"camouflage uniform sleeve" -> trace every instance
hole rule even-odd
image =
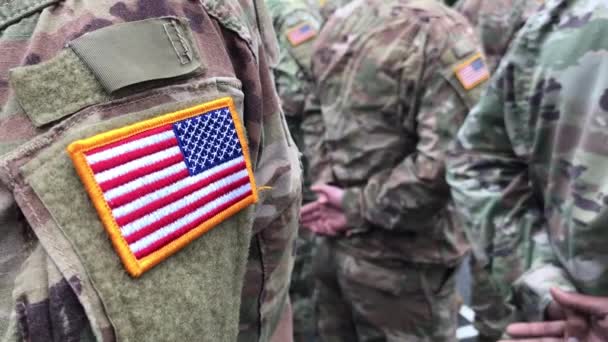
[[[402,115],[403,132],[410,136],[415,136],[416,146],[414,151],[391,169],[387,169],[372,176],[364,187],[355,187],[346,189],[343,203],[350,225],[360,227],[365,220],[377,226],[389,230],[416,230],[419,226],[410,224],[422,218],[427,218],[444,208],[449,198],[449,189],[445,179],[444,155],[448,145],[451,142],[469,109],[462,97],[475,97],[476,90],[467,94],[463,89],[448,80],[449,76],[453,75],[452,66],[443,59],[456,44],[474,46],[475,39],[469,35],[470,40],[446,38],[445,35],[423,33],[413,41],[425,41],[424,48],[413,47],[411,55],[404,61],[404,65],[414,65],[421,70],[417,84],[411,85],[411,75],[402,77],[400,100],[404,109]],[[479,48],[473,47],[470,53],[479,52]],[[410,67],[405,67],[407,73],[411,73]]]
[[[325,128],[323,120],[319,98],[313,90],[308,98],[305,106],[304,115],[301,128],[303,136],[303,146],[302,151],[309,163],[310,180],[314,183],[333,183],[333,178],[327,152],[327,148],[323,143],[323,137],[325,133]]]
[[[279,22],[276,27],[280,49],[278,64],[274,69],[276,87],[286,116],[290,119],[294,117],[301,117],[306,99],[311,89],[311,82],[310,67],[313,41],[314,37],[301,42],[290,42],[289,37],[292,30],[297,29],[299,25],[309,25],[316,36],[320,26],[319,20],[312,14],[302,9],[296,9]]]
[[[519,122],[508,122],[508,117],[504,115],[508,100],[513,97],[513,85],[517,83],[517,72],[513,64],[503,63],[494,76],[490,85],[479,102],[468,115],[458,134],[455,142],[449,153],[447,161],[447,180],[451,187],[452,196],[458,208],[470,238],[478,254],[479,262],[484,265],[488,265],[492,256],[512,254],[536,232],[544,230],[546,223],[543,218],[542,211],[530,182],[528,164],[513,148],[512,140],[519,138],[509,133],[518,131],[516,127],[508,132],[507,126],[515,127],[527,123]],[[524,304],[529,317],[537,319],[541,317],[548,302],[548,287],[545,282],[535,288],[529,287],[538,283],[537,273],[523,275],[517,288],[520,298],[528,300]],[[546,280],[555,284],[571,285],[563,273],[550,271],[551,277]],[[555,270],[550,257],[546,257],[538,267]],[[506,57],[507,61],[518,56],[511,55]]]

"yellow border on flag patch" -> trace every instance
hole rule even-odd
[[[175,112],[96,135],[86,139],[75,141],[68,146],[67,150],[71,158],[88,194],[92,201],[117,253],[120,257],[128,273],[134,277],[138,277],[142,274],[178,251],[214,227],[246,207],[258,201],[258,194],[243,125],[239,117],[232,98],[227,97]],[[252,194],[158,250],[139,260],[134,255],[120,232],[120,228],[113,216],[111,209],[104,198],[103,192],[95,180],[93,172],[86,160],[85,152],[95,148],[100,147],[145,131],[209,112],[224,107],[228,107],[235,125],[236,132],[241,145],[252,190]]]
[[[479,51],[477,53],[463,62],[454,67],[453,70],[457,78],[461,84],[467,91],[473,89],[490,78],[490,73],[487,68],[487,64],[483,55]],[[473,83],[467,87],[463,79],[461,78],[460,73],[461,70],[466,67],[472,62],[480,57],[484,63],[486,70],[486,75],[482,78]]]

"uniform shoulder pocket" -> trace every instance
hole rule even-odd
[[[187,19],[172,17],[161,17],[109,26],[86,34],[70,42],[66,48],[51,60],[32,66],[18,67],[10,71],[10,82],[19,103],[35,125],[39,127],[60,119],[81,109],[110,99],[119,90],[141,83],[179,77],[193,73],[203,68]]]

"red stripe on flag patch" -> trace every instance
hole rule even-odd
[[[103,191],[106,191],[147,175],[153,172],[161,170],[178,162],[183,161],[183,157],[179,154],[175,154],[167,158],[142,167],[129,172],[125,174],[120,175],[103,182],[100,182],[99,185]]]
[[[156,216],[153,222],[141,229],[129,235],[125,235],[125,240],[130,244],[135,242],[165,226],[186,215],[191,213],[205,204],[228,192],[248,183],[248,178],[243,178],[236,182],[223,186],[216,191],[205,196],[189,204],[178,210],[171,212],[165,216],[157,218]]]
[[[234,173],[244,169],[245,163],[243,162],[225,170],[223,170],[211,176],[198,181],[190,185],[184,187],[163,197],[157,199],[123,216],[116,218],[116,222],[121,226],[128,224],[154,211],[178,200],[198,190]],[[248,182],[247,178],[244,179]],[[138,196],[140,199],[142,196]]]
[[[174,240],[176,236],[180,236],[194,228],[196,224],[192,223],[181,229],[170,234],[163,238],[158,240],[151,245],[135,253],[135,256],[140,259],[158,250]],[[201,218],[202,220],[206,220],[216,215],[235,203],[237,203],[242,200],[251,195],[251,191],[238,197],[233,202],[227,203],[215,209]]]
[[[226,98],[161,116],[107,132],[70,144],[68,150],[80,177],[118,254],[129,273],[136,277],[176,252],[192,241],[249,205],[257,201],[257,191],[249,158],[244,129],[231,99]]]

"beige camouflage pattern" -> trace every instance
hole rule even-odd
[[[457,315],[461,302],[455,290],[455,268],[436,265],[411,264],[391,261],[365,260],[336,245],[336,241],[324,238],[319,244],[314,266],[316,281],[317,303],[321,341],[408,341],[440,341],[456,341]]]
[[[449,161],[448,176],[453,195],[482,255],[481,259],[486,267],[493,268],[492,257],[504,255],[542,255],[538,260],[525,260],[521,268],[532,268],[516,282],[515,303],[527,319],[542,319],[544,310],[550,299],[548,290],[552,285],[573,288],[582,293],[598,296],[607,296],[608,282],[606,246],[607,235],[605,219],[606,157],[604,119],[608,110],[606,103],[607,84],[603,69],[608,46],[604,38],[608,9],[604,1],[592,0],[571,1],[550,0],[535,14],[530,17],[501,64],[486,93],[467,118],[458,135],[457,143]],[[546,233],[553,252],[549,254],[537,231]],[[545,252],[537,251],[539,244]]]
[[[313,180],[336,185],[345,189],[344,205],[350,228],[346,235],[328,239],[329,255],[340,250],[362,265],[372,265],[401,280],[398,273],[406,270],[414,276],[420,276],[424,268],[442,269],[444,275],[457,266],[469,248],[461,227],[455,222],[448,187],[444,177],[444,152],[465,116],[480,96],[482,85],[467,91],[457,79],[454,69],[482,50],[473,31],[464,17],[437,1],[425,0],[367,0],[353,2],[337,10],[325,25],[315,44],[313,71],[316,83],[315,96],[305,115],[305,153],[309,153]],[[328,313],[318,318],[322,340],[348,341],[354,331],[360,341],[371,339],[391,340],[391,336],[417,336],[417,341],[452,341],[456,336],[438,336],[428,329],[430,324],[421,320],[400,325],[398,331],[382,325],[382,321],[389,323],[397,310],[393,308],[367,315],[354,321],[349,319],[350,315],[336,315],[330,310],[339,301],[343,307],[353,307],[352,296],[344,297],[345,285],[349,280],[344,274],[346,265],[338,257],[326,260],[319,254],[316,265],[332,264],[334,271],[316,277],[319,290],[319,313]],[[451,313],[442,312],[442,308],[451,307],[455,289],[446,275],[446,293],[430,315],[437,318],[444,314],[445,320],[434,321],[449,332],[456,324]],[[362,299],[378,290],[368,283],[358,290]],[[422,285],[411,294],[425,303],[422,291],[432,291]],[[370,325],[371,315],[376,326],[370,330],[360,331],[366,324]],[[383,293],[388,298],[399,298],[399,294]],[[331,304],[320,298],[336,297]],[[333,287],[321,286],[320,282],[333,283]],[[323,327],[344,326],[338,331]],[[435,289],[440,283],[427,284]]]
[[[0,4],[0,192],[0,249],[0,339],[8,341],[112,341],[130,334],[118,328],[114,308],[109,308],[88,276],[87,263],[60,230],[55,214],[66,215],[73,204],[68,200],[59,203],[62,211],[51,213],[41,198],[49,199],[47,194],[34,191],[31,175],[37,165],[44,169],[43,160],[60,158],[65,149],[56,147],[66,142],[70,133],[86,126],[153,116],[158,108],[175,108],[188,103],[213,100],[222,93],[232,95],[242,112],[258,186],[265,186],[259,204],[238,216],[244,228],[253,227],[249,257],[242,270],[245,275],[242,300],[204,291],[204,284],[200,284],[201,292],[184,294],[192,304],[208,300],[224,303],[224,312],[230,312],[240,302],[240,326],[214,326],[207,338],[214,340],[239,341],[269,341],[287,307],[289,278],[293,262],[293,244],[297,230],[301,182],[297,150],[287,131],[269,70],[279,58],[275,34],[264,4],[257,0],[200,2],[132,0],[116,1],[86,1],[14,0]],[[142,20],[163,16],[176,16],[187,18],[205,65],[204,71],[179,79],[170,79],[114,95],[112,101],[80,110],[47,125],[38,126],[24,113],[9,83],[9,70],[22,66],[37,65],[56,57],[68,42],[87,33],[118,23]],[[184,329],[188,315],[199,321],[210,322],[196,315],[197,308],[182,307],[180,296],[175,296],[174,308],[165,307],[158,311],[153,302],[143,309],[158,314],[162,324],[151,326],[147,334],[161,340],[190,340],[201,336],[195,329]],[[78,207],[89,203],[83,189],[77,193],[61,195],[79,200]],[[188,248],[167,260],[167,265],[189,254],[194,248]],[[179,313],[182,318],[168,319],[162,317],[162,310]],[[100,264],[111,262],[114,268],[117,259],[100,260]],[[126,313],[143,308],[118,308]],[[174,284],[176,293],[180,291],[180,283]],[[275,335],[281,342],[289,339]],[[235,278],[234,284],[240,284],[242,279]],[[238,319],[239,312],[229,313]]]
[[[311,70],[312,49],[316,36],[299,44],[292,44],[287,37],[291,30],[303,24],[309,24],[317,33],[321,28],[318,11],[304,0],[265,0],[272,18],[279,45],[279,59],[273,70],[277,90],[290,132],[299,148],[303,148],[303,139],[301,130],[304,108],[308,99],[312,93],[313,85]],[[296,342],[305,341],[314,341],[316,328],[314,309],[312,302],[314,283],[312,272],[312,257],[315,249],[314,236],[306,229],[300,227],[296,244],[296,252],[294,270],[292,274],[290,293],[293,309],[294,338]],[[308,164],[306,158],[301,158],[304,171],[304,203],[314,200],[315,196],[309,189],[310,179],[305,175]]]
[[[477,30],[489,64],[493,72],[496,69],[501,59],[507,51],[510,43],[529,16],[537,10],[544,0],[459,0],[453,7],[465,16]]]

